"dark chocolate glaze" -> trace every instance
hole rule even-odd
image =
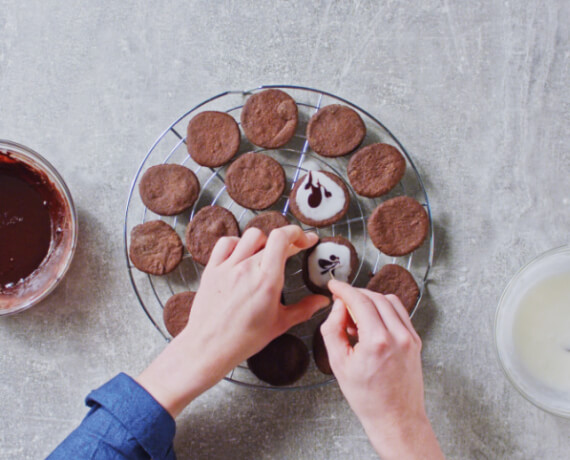
[[[4,288],[9,288],[20,280],[25,278],[38,268],[48,253],[53,231],[52,227],[53,217],[61,213],[62,209],[61,197],[45,175],[18,161],[8,154],[0,154],[0,292]]]
[[[340,261],[339,257],[333,254],[331,256],[330,254],[330,259],[319,259],[318,262],[319,267],[323,269],[323,271],[321,271],[321,275],[326,273],[330,271],[334,277],[335,274],[334,271],[337,266],[340,265]]]
[[[321,187],[322,187],[325,197],[328,198],[332,196],[332,193],[322,186],[318,180],[317,181],[316,185],[313,185],[313,179],[311,171],[309,171],[308,176],[308,180],[304,188],[307,189],[311,188],[311,193],[308,199],[308,203],[310,207],[315,208],[321,204],[322,200],[322,196]]]

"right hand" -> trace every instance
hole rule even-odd
[[[331,280],[328,285],[335,298],[333,309],[321,328],[331,367],[342,391],[353,410],[360,420],[374,447],[383,459],[427,458],[439,459],[444,458],[425,413],[423,381],[420,356],[421,340],[413,327],[408,314],[399,299],[392,295],[385,296],[365,289],[358,289],[336,280]],[[355,326],[348,314],[347,305],[354,316],[358,341],[353,347],[347,331],[353,331]]]

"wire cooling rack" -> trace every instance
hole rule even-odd
[[[186,249],[182,262],[175,271],[165,276],[153,276],[138,271],[132,264],[128,256],[129,234],[134,226],[150,220],[162,219],[173,227],[183,240],[186,227],[196,212],[204,206],[214,204],[225,207],[234,214],[242,229],[259,212],[241,207],[228,196],[224,180],[228,165],[216,169],[197,165],[187,153],[185,133],[189,120],[201,111],[216,110],[228,113],[239,123],[243,104],[251,94],[270,88],[280,89],[288,93],[298,103],[299,121],[295,136],[283,147],[278,149],[263,149],[251,144],[242,133],[239,154],[251,151],[262,152],[280,161],[286,174],[287,182],[283,196],[269,209],[280,211],[292,223],[299,225],[306,231],[316,231],[321,237],[339,235],[345,236],[354,244],[359,257],[359,267],[353,285],[365,286],[372,274],[387,263],[397,263],[411,272],[420,288],[420,297],[411,313],[412,317],[420,303],[433,259],[434,244],[432,220],[428,197],[418,170],[404,147],[388,129],[376,118],[351,102],[327,92],[305,87],[270,85],[244,91],[226,91],[200,103],[181,116],[160,135],[141,162],[130,187],[125,215],[124,230],[124,245],[127,268],[133,288],[147,316],[167,342],[171,339],[163,324],[162,313],[166,301],[174,294],[188,290],[197,290],[203,266],[193,261]],[[366,198],[356,195],[347,178],[346,168],[350,155],[338,158],[323,158],[311,150],[305,135],[307,124],[311,116],[321,107],[339,103],[349,106],[358,112],[366,125],[367,133],[362,146],[378,142],[391,144],[399,149],[406,158],[407,168],[402,181],[388,194],[376,199]],[[367,235],[366,220],[374,208],[384,200],[400,195],[408,195],[419,201],[427,211],[430,225],[428,235],[423,245],[411,254],[403,257],[391,257],[383,254],[373,246]],[[306,172],[315,169],[330,171],[343,179],[350,193],[350,207],[343,220],[324,228],[313,228],[301,223],[290,213],[288,196],[297,180]],[[196,204],[188,211],[173,217],[158,216],[144,206],[138,192],[139,181],[148,167],[166,163],[182,164],[194,171],[202,185]],[[291,387],[272,387],[256,378],[243,363],[228,374],[226,380],[246,386],[281,390],[316,387],[334,381],[332,377],[321,373],[311,360],[310,368],[304,376]],[[302,254],[290,259],[287,264],[283,297],[284,304],[293,303],[309,293],[302,279]],[[304,341],[311,351],[313,332],[326,317],[327,312],[323,311],[305,323],[297,326],[290,331]]]

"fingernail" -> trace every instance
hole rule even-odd
[[[341,282],[335,279],[332,279],[327,282],[327,285],[331,286],[332,284],[333,288],[335,284],[340,283]]]
[[[308,239],[315,241],[316,241],[320,238],[319,237],[316,233],[312,232],[308,232],[306,235]]]

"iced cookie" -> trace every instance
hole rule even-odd
[[[348,190],[343,181],[337,176],[331,173],[324,171],[309,171],[306,175],[300,178],[295,185],[290,196],[290,209],[297,219],[306,224],[317,227],[323,227],[334,223],[340,220],[345,215],[348,210],[350,200]]]
[[[308,288],[315,293],[326,295],[330,294],[326,284],[333,278],[348,283],[352,282],[358,269],[358,256],[354,247],[347,239],[341,236],[322,238],[316,245],[306,251],[303,264],[303,278]]]

